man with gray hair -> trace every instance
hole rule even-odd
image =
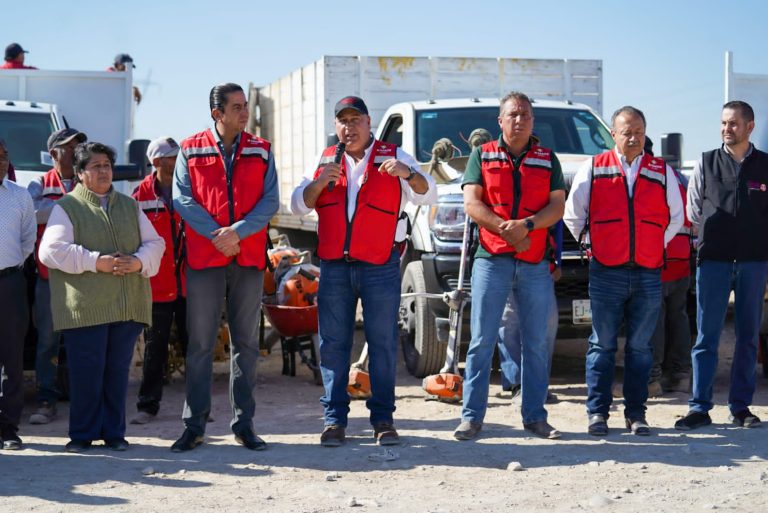
[[[650,429],[645,416],[649,376],[653,361],[651,341],[661,306],[661,269],[664,264],[664,249],[683,223],[683,204],[674,172],[664,161],[644,151],[646,126],[645,116],[639,109],[624,105],[613,114],[611,132],[616,147],[587,160],[576,173],[565,209],[564,222],[575,238],[587,248],[589,256],[589,291],[592,313],[592,332],[586,357],[588,433],[594,436],[607,436],[618,338],[623,321],[626,328],[624,379],[623,389],[626,427],[635,435],[650,435]]]
[[[677,430],[692,430],[712,424],[708,413],[713,407],[712,395],[718,357],[718,346],[732,289],[735,297],[735,314],[734,319],[736,338],[730,377],[728,404],[731,423],[745,428],[758,427],[762,421],[750,411],[756,384],[756,365],[757,343],[768,267],[768,154],[756,149],[749,139],[755,125],[753,107],[742,101],[730,101],[723,106],[720,126],[723,144],[720,148],[704,153],[694,169],[688,191],[688,214],[692,224],[698,230],[697,301],[697,338],[692,350],[693,382],[688,414],[674,424]]]
[[[26,190],[8,179],[9,157],[8,150],[4,141],[0,138],[0,310],[5,314],[2,343],[0,345],[0,447],[6,450],[17,450],[22,448],[22,441],[17,434],[23,405],[23,347],[29,319],[26,282],[22,269],[24,262],[34,249],[35,239],[35,218],[32,200]]]
[[[60,393],[56,386],[59,350],[60,346],[60,334],[53,329],[48,268],[37,260],[37,279],[35,291],[35,324],[37,332],[37,343],[35,373],[37,389],[37,409],[29,418],[30,424],[47,424],[56,417],[57,411],[56,406]],[[28,184],[27,189],[33,200],[37,222],[37,247],[38,247],[55,202],[73,189],[75,184],[73,160],[74,150],[78,144],[87,140],[87,135],[73,128],[63,128],[50,135],[46,145],[54,163],[54,167]]]

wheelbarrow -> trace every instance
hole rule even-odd
[[[280,337],[283,364],[282,375],[296,376],[296,354],[298,354],[301,360],[313,373],[315,385],[322,385],[322,377],[319,368],[315,341],[318,336],[318,322],[317,305],[312,305],[304,307],[286,306],[262,301],[262,311]],[[309,351],[309,357],[305,352]]]

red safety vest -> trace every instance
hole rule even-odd
[[[70,191],[67,191],[56,169],[49,169],[40,179],[42,189],[42,197],[54,201],[59,199]],[[37,265],[38,273],[40,277],[47,280],[49,276],[48,268],[40,262],[38,253],[43,233],[47,224],[37,224],[37,238],[35,254]]]
[[[514,169],[511,157],[505,149],[500,147],[498,141],[492,141],[481,146],[481,168],[483,184],[483,201],[495,214],[505,220],[526,218],[535,214],[549,203],[552,163],[552,154],[550,150],[533,144],[523,158],[518,169]],[[539,263],[546,254],[548,228],[535,229],[528,234],[531,244],[528,250],[519,252],[499,235],[480,226],[479,235],[480,244],[492,255],[511,254],[517,259],[531,263]],[[520,174],[520,191],[515,191],[514,178],[515,172]]]
[[[664,233],[669,223],[669,209],[666,196],[666,165],[663,159],[654,157],[646,153],[641,158],[632,198],[629,197],[625,173],[614,151],[610,150],[593,157],[588,229],[590,236],[592,257],[605,266],[618,266],[626,264],[636,264],[645,268],[661,268],[664,262]]]
[[[348,188],[346,162],[342,159],[340,176],[331,193],[325,188],[318,197],[315,207],[318,217],[318,244],[317,255],[324,260],[334,260],[346,257],[374,264],[383,264],[389,259],[393,248],[401,201],[401,186],[400,179],[378,171],[380,164],[391,158],[396,158],[397,146],[375,140],[368,159],[361,186],[358,192],[355,211],[350,222],[347,215],[347,192]],[[326,164],[333,162],[336,146],[330,146],[324,150],[314,176],[315,180]]]
[[[691,250],[692,224],[688,218],[686,209],[687,199],[687,194],[681,176],[675,171],[678,180],[678,184],[683,203],[684,223],[678,231],[674,238],[669,242],[666,248],[666,264],[662,270],[662,282],[671,282],[691,275],[690,262]]]
[[[242,219],[251,211],[262,197],[264,182],[270,150],[270,142],[242,131],[234,160],[234,167],[230,183],[227,182],[225,165],[212,132],[209,128],[182,141],[181,148],[187,160],[193,199],[208,212],[220,226],[229,226]],[[227,257],[216,249],[209,237],[199,234],[187,223],[185,230],[187,253],[187,264],[195,270],[226,266],[235,258],[239,265],[264,269],[266,265],[266,227],[240,241],[240,253],[235,257]]]
[[[180,216],[173,209],[172,205],[166,205],[159,190],[156,171],[148,176],[137,186],[132,195],[157,232],[165,240],[165,250],[162,257],[158,274],[150,278],[153,302],[170,302],[176,300],[180,294],[186,296],[183,257],[180,246],[181,245],[183,225]]]

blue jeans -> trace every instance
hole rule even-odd
[[[662,302],[661,281],[661,269],[605,267],[592,259],[589,270],[589,291],[592,313],[592,333],[589,338],[589,346],[586,357],[586,383],[588,388],[587,409],[588,414],[600,414],[607,417],[612,401],[612,389],[619,332],[624,321],[626,332],[624,378],[623,392],[624,396],[625,417],[634,419],[644,416],[648,394],[647,385],[653,361],[651,338],[654,333]]]
[[[371,424],[392,423],[395,409],[395,389],[398,342],[398,312],[400,300],[399,252],[393,251],[388,262],[379,266],[362,262],[330,261],[321,261],[321,277],[318,294],[318,305],[320,348],[320,365],[325,392],[321,399],[325,412],[325,425],[347,426],[350,399],[347,389],[355,322],[355,316],[358,299],[362,302],[364,330],[369,352],[369,369],[372,397],[365,403],[369,410]]]
[[[502,316],[501,326],[499,332],[498,348],[501,372],[501,382],[503,390],[508,390],[514,385],[519,385],[521,381],[521,342],[519,318],[519,313],[514,293],[510,291]],[[551,298],[550,307],[547,319],[547,338],[549,342],[549,359],[550,367],[556,340],[558,321],[558,314],[556,298],[553,287],[553,294]]]
[[[182,417],[186,428],[198,435],[204,435],[207,420],[211,407],[211,390],[213,355],[225,302],[230,336],[230,402],[234,413],[230,428],[236,434],[253,429],[252,421],[255,411],[254,391],[256,386],[257,363],[259,356],[258,331],[259,326],[264,272],[256,268],[242,267],[233,261],[227,266],[199,270],[187,269],[187,320],[188,344],[185,363],[186,369],[186,399]]]
[[[55,405],[59,397],[59,392],[56,386],[59,349],[61,337],[59,332],[53,330],[52,312],[51,310],[49,281],[38,277],[35,290],[35,324],[37,332],[36,362],[35,367],[37,390],[37,401],[39,405],[44,402]]]
[[[79,328],[62,330],[62,336],[67,352],[69,372],[70,396],[69,435],[72,440],[86,441],[118,439],[125,437],[125,412],[129,371],[135,343],[144,325],[131,321],[126,321]]]
[[[553,294],[553,285],[547,261],[531,264],[517,260],[509,255],[475,259],[471,277],[472,287],[471,328],[472,338],[468,351],[464,378],[462,420],[482,423],[486,413],[492,357],[497,341],[503,313],[510,292],[514,294],[516,303],[519,307],[519,329],[522,346],[521,353],[522,416],[524,424],[547,420],[547,412],[544,406],[548,387],[549,367],[549,340],[546,328]]]
[[[697,321],[698,335],[692,351],[693,375],[692,396],[689,402],[690,409],[699,412],[706,412],[713,408],[712,397],[718,358],[718,346],[724,323],[731,289],[735,294],[735,315],[734,322],[736,338],[730,380],[729,409],[734,414],[751,406],[756,384],[756,364],[757,344],[768,269],[768,262],[726,262],[702,260],[697,269]]]

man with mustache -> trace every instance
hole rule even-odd
[[[651,338],[656,326],[662,300],[661,269],[664,264],[666,244],[675,236],[683,222],[683,206],[677,180],[673,171],[664,161],[644,151],[646,123],[644,114],[638,108],[623,106],[613,114],[611,132],[616,147],[598,155],[584,163],[575,176],[565,210],[564,222],[575,238],[585,244],[590,255],[589,272],[589,291],[592,313],[592,332],[586,357],[588,433],[594,436],[607,436],[618,337],[623,321],[626,328],[624,379],[623,389],[626,427],[635,435],[651,435],[645,415],[649,376],[653,362]]]

